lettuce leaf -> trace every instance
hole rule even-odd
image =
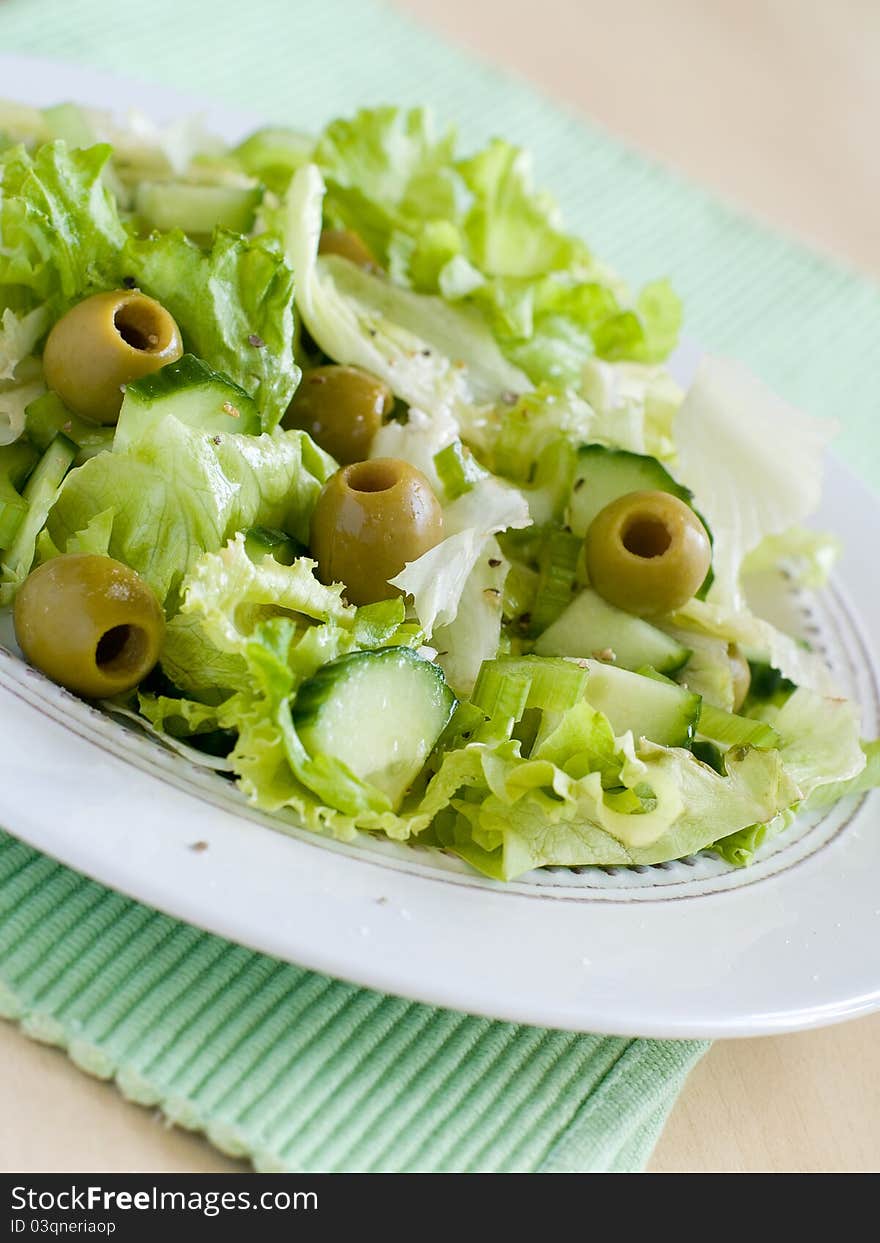
[[[656,363],[675,345],[681,317],[680,302],[665,282],[655,282],[632,302],[622,282],[594,261],[583,241],[565,232],[553,197],[534,188],[529,154],[498,138],[469,158],[456,158],[454,134],[435,135],[430,115],[423,110],[386,108],[360,111],[353,119],[334,121],[317,143],[313,157],[328,179],[327,214],[330,221],[357,230],[397,284],[479,309],[508,357],[534,381],[577,382],[582,364],[591,354]]]
[[[446,627],[455,619],[466,582],[493,535],[504,530],[528,526],[531,520],[526,502],[518,491],[495,477],[486,476],[444,509],[444,539],[414,562],[410,562],[391,582],[413,598],[417,615],[426,635],[429,639],[437,626]]]
[[[257,566],[248,556],[241,531],[215,554],[200,558],[187,578],[183,614],[197,618],[207,639],[221,651],[232,654],[243,652],[243,637],[268,616],[283,615],[334,623],[349,629],[353,624],[356,610],[342,599],[343,585],[324,586],[313,574],[317,563],[302,556],[286,567],[267,554]]]
[[[783,568],[799,586],[816,590],[825,586],[840,552],[840,542],[832,535],[802,527],[792,527],[778,534],[766,536],[757,547],[750,552],[743,561],[742,572],[746,575],[758,574]]]
[[[802,644],[767,621],[744,609],[738,610],[694,598],[663,621],[663,628],[675,633],[681,641],[693,647],[690,636],[710,636],[730,644],[737,644],[753,659],[761,659],[795,683],[823,694],[830,694],[833,690],[829,669],[821,658]]]
[[[27,312],[43,306],[54,320],[83,296],[119,284],[120,253],[127,239],[115,205],[101,178],[112,148],[104,145],[70,151],[62,141],[40,146],[32,156],[19,146],[0,154],[0,308]]]
[[[98,454],[68,475],[47,522],[48,535],[61,552],[96,516],[110,509],[114,513],[108,553],[139,571],[173,615],[184,576],[204,552],[218,550],[232,534],[258,524],[287,531],[302,542],[307,542],[310,514],[322,485],[336,466],[303,432],[276,432],[256,437],[231,434],[212,435],[168,417],[147,429],[143,439],[121,452]]]
[[[706,358],[676,417],[675,434],[678,456],[678,478],[694,492],[697,509],[705,514],[714,536],[713,561],[714,579],[707,598],[711,603],[731,608],[742,607],[740,577],[744,559],[765,539],[795,527],[817,507],[822,490],[822,454],[835,429],[833,424],[808,417],[773,394],[743,368],[725,359]]]
[[[364,271],[338,256],[317,257],[325,186],[318,167],[310,164],[300,169],[294,177],[285,203],[283,227],[287,259],[297,275],[296,304],[312,337],[336,362],[360,366],[385,380],[398,398],[435,418],[452,418],[475,439],[491,416],[493,405],[503,392],[528,390],[528,379],[504,359],[485,324],[473,310],[449,307],[440,299],[418,295]]]
[[[781,707],[767,706],[758,714],[777,730],[782,740],[779,752],[787,771],[799,788],[802,798],[807,799],[823,786],[854,780],[866,768],[866,756],[859,742],[859,717],[857,709],[850,701],[824,696],[800,686]]]
[[[125,256],[125,271],[146,292],[164,304],[177,321],[189,350],[235,381],[253,397],[260,408],[264,430],[271,431],[281,420],[302,375],[294,360],[294,279],[277,240],[266,235],[251,240],[222,230],[216,233],[210,250],[204,251],[178,230],[129,241]]]
[[[238,653],[222,651],[211,642],[197,617],[178,613],[168,622],[160,656],[160,664],[163,674],[181,691],[201,702],[207,701],[215,704],[235,691],[246,691],[250,689],[251,679],[246,663]]]
[[[750,750],[729,758],[726,776],[719,775],[685,751],[644,745],[620,776],[627,783],[621,791],[605,791],[598,768],[574,779],[566,774],[564,754],[557,752],[554,763],[539,759],[522,762],[509,742],[489,751],[473,743],[463,751],[478,753],[483,780],[472,779],[473,797],[453,800],[454,815],[443,815],[431,830],[439,843],[490,876],[508,881],[537,866],[562,866],[650,864],[689,855],[738,830],[769,819],[796,800],[799,790],[784,772],[778,752]],[[569,741],[572,758],[591,751],[589,735]],[[457,751],[446,762],[462,764]],[[636,792],[649,796],[646,808]],[[593,729],[601,731],[601,723],[594,720]]]
[[[817,786],[805,805],[811,810],[827,806],[842,798],[856,796],[880,787],[880,739],[861,743],[865,761],[864,765],[856,775],[845,780],[830,782]]]
[[[675,455],[673,432],[674,421],[683,399],[682,391],[664,367],[633,362],[609,363],[593,357],[584,364],[581,377],[581,392],[594,411],[590,440],[667,461]]]
[[[472,691],[483,662],[496,656],[500,646],[504,587],[510,567],[496,539],[490,536],[483,544],[461,590],[454,616],[449,622],[437,625],[433,632],[432,642],[437,651],[437,662],[443,669],[448,683],[459,696],[466,696]]]

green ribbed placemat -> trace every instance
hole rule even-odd
[[[37,1038],[64,1045],[89,1073],[115,1077],[124,1093],[200,1129],[226,1151],[252,1156],[259,1168],[317,1170],[629,1170],[643,1167],[684,1078],[705,1047],[697,1042],[638,1041],[573,1035],[483,1020],[379,996],[244,950],[124,899],[0,834],[0,1010]],[[845,421],[840,451],[871,480],[880,483],[880,437],[874,432],[880,380],[880,291],[874,284],[777,236],[543,99],[534,90],[475,62],[373,0],[190,2],[155,0],[144,6],[85,0],[63,7],[48,0],[8,0],[0,5],[0,50],[69,59],[183,88],[307,129],[367,102],[428,103],[458,124],[468,145],[497,132],[534,148],[540,177],[555,189],[569,217],[600,253],[636,282],[669,273],[685,299],[690,334],[711,348],[736,354],[794,402]]]

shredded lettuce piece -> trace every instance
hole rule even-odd
[[[692,647],[691,636],[704,635],[740,645],[752,658],[759,656],[793,682],[825,694],[833,692],[830,673],[824,662],[806,647],[765,620],[749,612],[731,610],[707,601],[693,599],[663,622],[665,627]]]
[[[668,460],[676,454],[673,434],[674,419],[683,399],[682,391],[664,367],[630,362],[610,363],[597,358],[590,358],[585,362],[581,375],[580,391],[592,408],[593,416],[590,439],[609,446]]]
[[[676,417],[675,430],[680,480],[693,490],[699,511],[705,514],[714,535],[713,562],[714,579],[707,598],[713,604],[734,609],[743,606],[740,579],[744,558],[770,536],[778,535],[801,522],[817,507],[821,493],[823,452],[835,429],[835,424],[806,416],[775,395],[742,367],[725,359],[706,358]]]
[[[745,575],[758,574],[783,568],[799,586],[816,590],[825,586],[840,552],[840,542],[833,535],[800,527],[793,527],[778,534],[765,537],[745,558],[741,569]]]
[[[520,492],[492,476],[486,476],[445,508],[444,513],[445,539],[403,569],[391,582],[414,599],[416,612],[427,637],[432,636],[435,626],[447,626],[454,621],[465,584],[483,552],[489,538],[500,531],[528,526],[531,521],[527,506]]]

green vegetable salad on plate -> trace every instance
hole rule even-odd
[[[288,129],[264,129],[231,149],[184,122],[162,131],[136,115],[126,125],[72,104],[41,110],[0,103],[0,596],[25,659],[63,687],[139,724],[192,761],[228,774],[256,806],[344,840],[364,831],[452,852],[488,876],[508,880],[538,866],[655,864],[710,849],[739,865],[798,814],[880,783],[878,744],[860,742],[858,708],[838,696],[818,655],[749,609],[749,582],[781,569],[803,587],[821,586],[835,554],[834,541],[799,525],[819,502],[822,454],[830,429],[788,407],[733,364],[706,359],[686,395],[663,366],[680,333],[681,305],[664,280],[633,293],[562,225],[552,199],[533,187],[527,155],[500,139],[466,157],[423,111],[380,107],[331,124],[316,139]]]

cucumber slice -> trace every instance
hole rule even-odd
[[[63,433],[78,446],[76,465],[81,464],[98,453],[113,447],[114,428],[91,423],[69,410],[57,394],[50,391],[29,404],[26,408],[26,429],[29,438],[39,451],[44,452],[57,434]]]
[[[262,425],[255,402],[245,391],[225,376],[212,370],[205,362],[190,354],[184,354],[180,359],[127,387],[116,429],[114,449],[124,449],[141,438],[147,428],[170,415],[185,423],[211,432],[249,434],[259,434]]]
[[[86,148],[94,145],[97,140],[93,126],[80,106],[69,102],[47,107],[43,112],[44,121],[51,139],[64,141],[70,148]]]
[[[6,478],[0,477],[0,550],[7,548],[14,540],[24,520],[27,510],[27,503],[19,493]]]
[[[627,670],[636,670],[645,665],[651,665],[660,672],[671,673],[681,668],[690,657],[690,650],[644,620],[618,609],[589,588],[581,592],[561,615],[535,642],[534,652],[542,656],[562,656],[587,658],[610,649],[615,655],[615,666]]]
[[[655,458],[622,450],[616,450],[597,445],[586,445],[579,449],[566,523],[577,536],[583,537],[593,520],[604,507],[621,496],[634,491],[653,490],[668,492],[690,505],[693,499],[692,492],[678,484]]]
[[[14,443],[0,447],[0,481],[7,483],[16,491],[20,493],[41,455],[28,439],[20,439]]]
[[[28,440],[21,440],[0,448],[0,549],[7,548],[14,540],[27,512],[27,504],[20,492],[40,456]]]
[[[726,750],[735,747],[750,746],[769,749],[778,748],[781,744],[780,734],[766,722],[756,720],[721,709],[702,700],[698,728],[699,737]],[[660,681],[670,686],[677,685],[654,668],[647,666],[638,670],[641,675]]]
[[[77,454],[77,447],[66,435],[60,434],[53,439],[29,477],[23,493],[23,499],[27,506],[27,510],[12,543],[3,557],[3,563],[8,575],[17,580],[23,580],[29,572],[33,562],[37,536],[45,524],[50,510],[55,501],[60,486],[67,472],[73,464]]]
[[[297,169],[312,160],[315,143],[313,136],[293,129],[277,127],[267,127],[252,134],[234,150],[233,155],[244,170],[261,181],[277,194],[283,194]]]
[[[605,714],[617,736],[630,729],[636,739],[643,737],[662,746],[688,747],[696,734],[702,703],[700,696],[665,680],[657,680],[589,659],[587,665],[589,672],[586,696],[588,702]]]
[[[316,759],[326,755],[343,763],[355,775],[387,795],[394,808],[398,807],[451,717],[456,702],[440,667],[402,646],[347,654],[324,666],[300,688],[292,708],[293,721],[306,750]]]
[[[284,532],[264,527],[253,527],[245,533],[245,549],[251,560],[257,562],[268,554],[284,565],[292,565],[293,561],[306,553],[306,549],[295,540]]]
[[[138,186],[135,196],[135,211],[149,228],[165,231],[178,227],[188,234],[200,237],[210,237],[217,227],[244,234],[250,233],[254,226],[256,211],[264,194],[260,187],[196,185],[177,181],[163,182],[143,182]]]

